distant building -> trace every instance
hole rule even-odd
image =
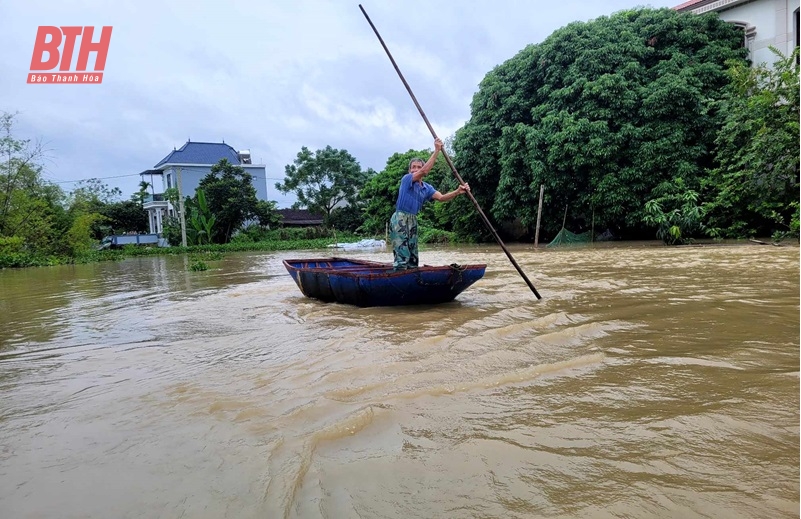
[[[799,0],[689,0],[673,8],[675,11],[702,14],[708,12],[717,12],[721,19],[735,25],[743,31],[743,44],[748,50],[750,59],[754,65],[765,63],[771,66],[775,61],[776,56],[770,51],[769,46],[775,47],[785,55],[791,54],[795,48],[799,46]]]
[[[163,223],[168,216],[178,216],[178,211],[165,199],[164,192],[170,188],[178,188],[178,175],[180,171],[180,193],[182,197],[193,196],[202,179],[211,172],[211,167],[223,159],[227,159],[229,163],[240,166],[253,176],[253,182],[257,199],[267,201],[266,165],[253,165],[249,150],[237,151],[226,143],[187,142],[179,149],[175,149],[153,167],[140,173],[142,180],[151,184],[153,190],[145,198],[143,208],[148,212],[150,233],[162,233]]]
[[[323,215],[318,214],[314,214],[307,210],[285,209],[279,209],[278,212],[282,217],[280,225],[285,226],[299,227],[318,226],[322,225],[324,220]]]

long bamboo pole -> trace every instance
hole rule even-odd
[[[436,133],[426,116],[386,45],[375,26],[364,9],[361,4],[358,6],[370,25],[388,56],[399,77],[407,90],[425,123],[434,138],[438,138]],[[466,193],[478,212],[486,226],[503,250],[512,264],[534,294],[540,300],[541,296],[503,243],[501,239],[480,207],[478,203],[470,191],[466,191]],[[465,184],[446,151],[443,148],[442,153],[447,163],[457,180],[461,184]]]

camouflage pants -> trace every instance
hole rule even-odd
[[[418,229],[416,216],[406,212],[396,211],[391,218],[390,225],[390,239],[392,243],[394,256],[394,269],[400,270],[418,267]]]

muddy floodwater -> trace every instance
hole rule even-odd
[[[639,243],[557,249],[510,246],[510,251],[542,296],[538,302],[498,246],[433,247],[421,250],[421,264],[488,263],[486,275],[451,303],[426,307],[362,308],[316,302],[303,296],[282,265],[283,258],[321,256],[325,251],[229,254],[205,272],[188,272],[185,257],[151,257],[85,265],[0,271],[0,517],[5,518],[632,518],[799,518],[799,250],[797,246],[724,245],[676,247]],[[339,255],[388,262],[392,252],[346,251]]]

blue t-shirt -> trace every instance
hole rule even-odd
[[[396,210],[405,212],[416,215],[425,203],[430,200],[436,191],[434,187],[425,182],[413,182],[411,173],[408,173],[402,177],[396,206]]]

